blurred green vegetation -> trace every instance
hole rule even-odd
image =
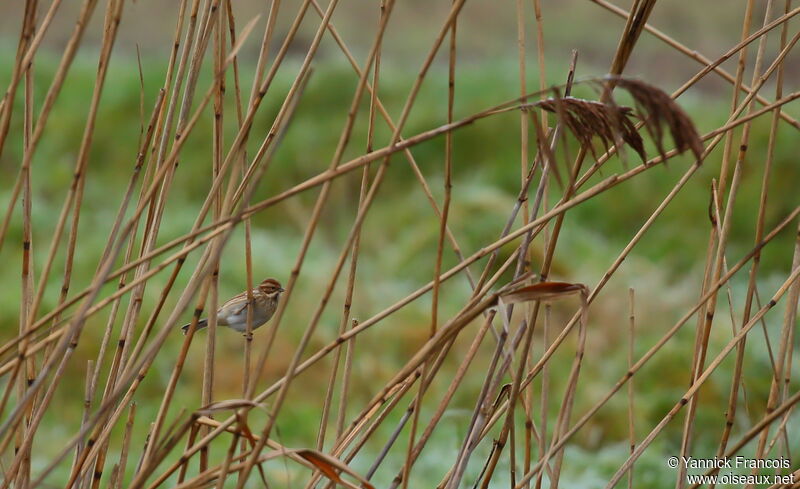
[[[627,287],[637,289],[637,358],[643,354],[697,298],[709,231],[708,206],[711,179],[719,174],[721,144],[644,238],[592,309],[587,353],[574,413],[582,414],[626,372]],[[367,318],[431,279],[439,224],[403,156],[395,155],[387,178],[365,223],[354,316]],[[93,274],[133,164],[140,135],[140,81],[135,59],[116,58],[112,63],[98,118],[89,166],[72,291],[85,288]],[[511,113],[482,120],[455,133],[453,206],[449,224],[467,256],[499,235],[519,189],[519,116]],[[556,255],[555,277],[593,285],[684,172],[689,159],[682,156],[569,211]],[[356,82],[350,67],[331,61],[317,65],[296,117],[255,196],[262,200],[324,170],[329,165]],[[33,163],[33,207],[35,263],[39,273],[72,174],[94,81],[96,55],[79,55],[53,110]],[[312,246],[275,350],[278,357],[267,369],[270,382],[284,368],[326,281],[356,212],[360,172],[338,180]],[[427,336],[428,298],[414,303],[358,339],[356,349],[381,353],[357,356],[351,415],[372,395],[358,379],[387,379]],[[688,385],[685,366],[691,359],[694,319],[635,378],[637,426],[639,439],[669,410]],[[256,274],[287,277],[317,194],[311,190],[257,215],[252,219]],[[210,185],[211,114],[208,110],[183,150],[159,238],[160,244],[187,231]],[[571,470],[568,482],[591,488],[612,472],[621,453],[626,450],[627,423],[625,397],[617,395],[578,437],[580,447],[567,452],[570,467],[585,465],[585,472]],[[461,117],[517,96],[517,65],[498,58],[493,65],[463,65],[456,88],[457,114]],[[733,263],[751,248],[769,120],[764,117],[755,122],[731,231],[729,263]],[[321,407],[303,402],[325,389],[327,361],[300,377],[305,388],[293,390],[278,423],[285,444],[309,447],[315,440]],[[698,453],[712,453],[724,421],[724,406],[733,369],[733,357],[726,360],[703,391],[694,433]],[[797,204],[790,199],[799,176],[792,130],[780,125],[766,223],[771,227]],[[436,479],[438,457],[453,458],[481,376],[468,377],[438,431],[435,446],[442,451],[420,460],[419,481]],[[6,338],[12,335],[18,318],[21,218],[16,217],[5,247],[0,282],[7,285],[0,299],[0,320]],[[740,410],[736,428],[743,428],[759,415],[769,384],[769,352],[762,336],[748,342],[745,384],[752,411]],[[410,135],[444,124],[446,68],[435,64],[403,134]],[[177,335],[165,348],[137,398],[140,419],[152,419],[181,342]],[[223,330],[218,351],[219,397],[237,397],[241,383],[240,337]],[[764,250],[761,277],[765,298],[790,266],[794,235],[788,230]],[[291,82],[298,63],[282,66],[255,124],[247,154],[253,155]],[[721,124],[727,116],[727,95],[711,98],[693,94],[679,99],[702,133]],[[220,294],[226,297],[241,290],[245,274],[242,231],[234,235],[222,263]],[[441,202],[444,139],[439,138],[414,147],[412,152]],[[201,340],[192,347],[191,365],[179,387],[171,414],[197,407],[203,346]],[[21,127],[15,122],[0,164],[0,201],[7,202],[22,157]],[[412,72],[386,67],[380,83],[380,96],[395,118],[414,79]],[[557,354],[551,366],[551,413],[559,405],[575,347],[569,342]],[[78,420],[84,372],[72,363],[68,389],[58,390],[64,407],[57,415]],[[162,79],[164,59],[144,58],[143,64],[145,122]],[[338,290],[308,351],[336,337],[342,290]],[[37,111],[59,59],[43,53],[35,62]],[[461,278],[443,290],[442,318],[454,313],[470,290]],[[102,314],[91,320],[77,354],[93,358],[106,321]],[[642,483],[661,488],[653,474],[667,469],[663,459],[650,450],[637,467]],[[727,302],[721,301],[710,352],[718,352],[730,337]],[[655,447],[664,454],[675,454],[680,442],[681,423],[673,422]],[[44,310],[55,306],[64,256],[59,256],[48,286]],[[361,115],[345,159],[365,149],[366,129]],[[157,300],[157,292],[166,279],[166,272],[155,276],[145,298],[145,310]],[[767,316],[773,349],[782,312],[776,309]],[[66,435],[55,419],[46,420],[47,436],[58,441]],[[590,183],[624,169],[625,163],[613,160]],[[235,106],[226,107],[227,142],[234,137]],[[557,306],[555,324],[564,324],[576,304]],[[447,376],[434,384],[427,398],[439,399],[447,388]],[[379,122],[375,147],[386,145],[390,132]],[[733,283],[732,295],[742,301],[745,271]],[[10,76],[11,63],[0,63],[0,85],[5,86]],[[250,71],[242,67],[242,94],[249,94]],[[376,481],[388,481],[395,475],[389,469],[377,472]],[[12,60],[13,50],[4,45],[0,57]],[[539,331],[534,356],[541,354],[543,339]],[[551,83],[558,83],[564,74],[553,69]],[[445,267],[457,263],[452,253],[446,253]],[[549,198],[552,206],[560,192],[554,185]],[[463,354],[469,344],[462,340],[454,350]],[[536,240],[535,257],[541,257],[541,240]],[[459,353],[444,368],[454,370]],[[603,73],[585,68],[581,76]],[[639,163],[631,152],[628,167]],[[376,440],[367,449],[381,449]],[[285,469],[274,462],[276,474]],[[799,426],[789,426],[800,437]]]

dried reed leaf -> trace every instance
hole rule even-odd
[[[588,291],[585,285],[578,283],[556,282],[542,282],[537,284],[521,287],[504,293],[499,296],[504,304],[510,304],[533,301],[544,301],[574,295],[579,295],[583,296],[587,295]]]
[[[496,412],[501,405],[504,400],[509,398],[511,391],[512,387],[512,383],[506,383],[501,386],[492,406],[492,412]]]
[[[512,289],[516,289],[521,283],[527,282],[537,277],[536,273],[532,271],[527,271],[511,281],[504,286],[500,291],[501,295],[504,291],[508,291]]]
[[[332,481],[350,487],[358,487],[340,478],[338,472],[344,472],[355,478],[367,489],[375,489],[366,479],[355,472],[347,465],[341,461],[331,456],[315,450],[307,449],[299,449],[294,452],[313,465]]]
[[[237,411],[236,415],[237,421],[241,435],[250,441],[255,442],[257,438],[257,436],[253,434],[249,427],[247,423]]]

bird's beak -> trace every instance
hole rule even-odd
[[[285,289],[281,287],[280,289],[279,287],[279,292],[284,292],[285,290]]]

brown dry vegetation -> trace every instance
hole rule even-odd
[[[120,0],[71,2],[27,0],[4,10],[3,29],[20,34],[7,56],[0,124],[3,202],[0,241],[3,263],[20,271],[21,280],[2,285],[19,290],[17,324],[3,324],[0,352],[0,489],[40,487],[441,487],[543,487],[686,486],[685,471],[664,469],[666,455],[788,457],[797,451],[796,311],[800,293],[797,195],[775,175],[776,155],[792,152],[798,131],[790,62],[798,35],[791,2],[752,2],[718,13],[719,24],[741,23],[741,35],[716,54],[701,54],[652,28],[655,1],[635,0],[627,12],[601,0],[570,4],[579,29],[592,29],[584,8],[609,21],[596,29],[615,33],[584,50],[604,53],[609,65],[586,77],[582,49],[553,53],[539,2],[442,2],[425,15],[393,1],[344,3],[183,0],[163,7]],[[244,338],[215,326],[182,337],[178,328],[190,316],[193,323],[232,294],[219,278],[239,266],[238,291],[274,275],[287,290],[272,321]],[[596,243],[565,246],[591,234],[592,223],[573,216],[611,195],[615,207],[633,207],[637,190],[666,177],[668,192],[644,196],[647,210],[618,248],[595,260]],[[703,233],[702,245],[687,250],[698,269],[678,271],[680,286],[664,287],[667,265],[649,264],[636,254],[647,235],[661,228],[674,235]],[[482,99],[463,96],[462,60],[478,64],[498,49],[517,51],[514,79]],[[492,172],[514,182],[513,198],[469,200],[497,182],[455,183],[471,143],[489,149]],[[726,89],[730,109],[711,128],[677,98],[691,89],[706,94],[710,77]],[[633,77],[630,70],[653,62],[636,54],[657,38],[686,63],[664,80]],[[104,106],[115,91],[136,90],[139,130],[108,131],[114,119]],[[72,153],[45,155],[57,121],[76,106],[82,122]],[[88,94],[77,99],[64,86],[86,44],[97,67]],[[347,59],[347,82],[334,88],[319,80],[313,64],[335,56]],[[510,149],[477,130],[497,120],[514,136],[514,163],[499,157]],[[130,9],[159,33],[142,44],[150,62],[142,63],[133,47],[140,20],[127,24]],[[114,85],[108,67],[117,57],[136,67],[137,83]],[[96,147],[124,144],[137,146],[124,160],[96,162]],[[677,206],[698,216],[690,232],[661,217]],[[330,133],[308,134],[308,118],[332,120]],[[56,158],[69,160],[67,184],[57,185]],[[111,214],[106,227],[87,230],[80,221]],[[779,265],[763,271],[762,252],[772,246]],[[703,180],[700,205],[681,191]],[[421,126],[415,112],[435,113],[436,125]],[[419,22],[426,36],[408,42],[409,26]],[[322,113],[329,99],[345,100],[335,113]],[[739,192],[749,184],[759,197],[743,201]],[[738,215],[753,216],[743,240]],[[483,216],[490,216],[490,226],[469,231]],[[593,481],[578,479],[591,461]],[[35,74],[40,64],[51,67],[45,80]],[[285,144],[292,144],[292,158],[280,157]],[[293,241],[274,230],[292,228]],[[433,228],[427,240],[417,222]],[[390,277],[382,267],[396,259]]]

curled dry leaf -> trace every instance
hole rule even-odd
[[[344,472],[350,475],[359,481],[365,489],[375,489],[366,479],[351,469],[348,465],[334,457],[315,450],[307,449],[299,449],[294,451],[298,455],[313,465],[328,478],[332,481],[346,486],[355,488],[358,487],[338,477],[339,472]]]
[[[367,479],[351,469],[348,465],[333,456],[311,449],[289,449],[269,439],[268,445],[276,449],[266,452],[262,452],[258,459],[259,463],[285,456],[298,462],[302,459],[323,473],[329,480],[347,487],[358,489],[354,484],[342,479],[339,475],[342,471],[360,482],[362,488],[374,489]],[[221,423],[205,416],[201,416],[195,422],[212,427],[219,427]],[[240,433],[254,443],[259,439],[258,435],[253,435],[247,427],[243,426],[247,433]],[[231,427],[225,430],[231,432],[236,432],[235,428]]]
[[[493,404],[493,411],[496,411],[504,400],[510,396],[512,385],[511,383],[506,383],[501,386]]]
[[[542,301],[560,298],[565,296],[578,295],[585,297],[588,295],[588,290],[585,285],[579,283],[557,282],[542,282],[518,288],[512,290],[501,294],[500,298],[504,303],[509,304],[533,301]]]

